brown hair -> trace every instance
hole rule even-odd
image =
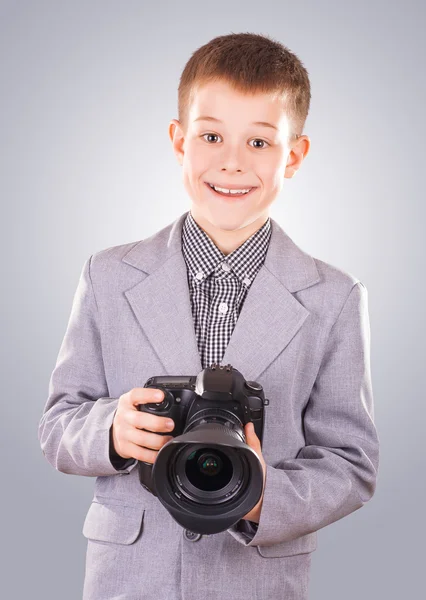
[[[289,140],[299,137],[302,133],[309,109],[311,96],[308,72],[299,58],[284,45],[268,36],[248,32],[246,33],[234,33],[216,37],[193,52],[182,72],[178,90],[178,118],[186,132],[189,108],[196,88],[207,83],[220,80],[229,84],[234,90],[244,94],[267,93],[282,96],[286,101],[286,111],[291,127]]]

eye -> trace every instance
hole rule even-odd
[[[221,137],[216,135],[218,134],[209,133],[205,133],[207,134],[204,134],[200,137],[205,138],[206,136],[215,137]],[[269,146],[270,144],[264,140],[262,139],[256,138],[253,140],[249,140],[252,141],[259,141]],[[263,146],[256,146],[257,148],[262,149],[265,147]],[[207,139],[206,141],[208,141]],[[210,143],[209,141],[208,143]]]
[[[269,147],[269,143],[262,139],[257,138],[255,139],[250,141],[259,141],[263,143],[268,145]],[[261,150],[264,146],[259,147],[261,148]],[[258,147],[260,146],[256,146]]]
[[[215,134],[211,133],[207,133],[203,135],[200,137],[205,138],[206,136],[215,137],[220,137]]]

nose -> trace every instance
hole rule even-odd
[[[234,145],[236,146],[229,146],[223,149],[223,153],[221,159],[221,165],[220,170],[225,171],[231,173],[236,172],[240,172],[245,171],[244,162],[243,150],[240,146]]]

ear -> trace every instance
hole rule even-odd
[[[180,122],[176,119],[172,119],[169,124],[169,136],[172,142],[174,152],[181,166],[183,162],[184,150],[184,134],[183,129]]]
[[[292,178],[296,173],[309,152],[311,142],[309,137],[305,135],[302,135],[298,138],[292,143],[290,151],[288,157],[284,177],[287,178]]]

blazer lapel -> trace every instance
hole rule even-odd
[[[320,277],[313,258],[299,248],[276,222],[271,218],[272,233],[265,261],[250,287],[232,335],[221,362],[237,368],[247,380],[256,380],[275,358],[288,344],[311,313],[291,294],[320,282]],[[181,231],[187,211],[171,224],[152,236],[137,243],[121,260],[147,274],[138,284],[124,292],[144,333],[164,366],[166,373],[172,375],[197,375],[202,369],[192,315],[186,265],[181,249]]]

